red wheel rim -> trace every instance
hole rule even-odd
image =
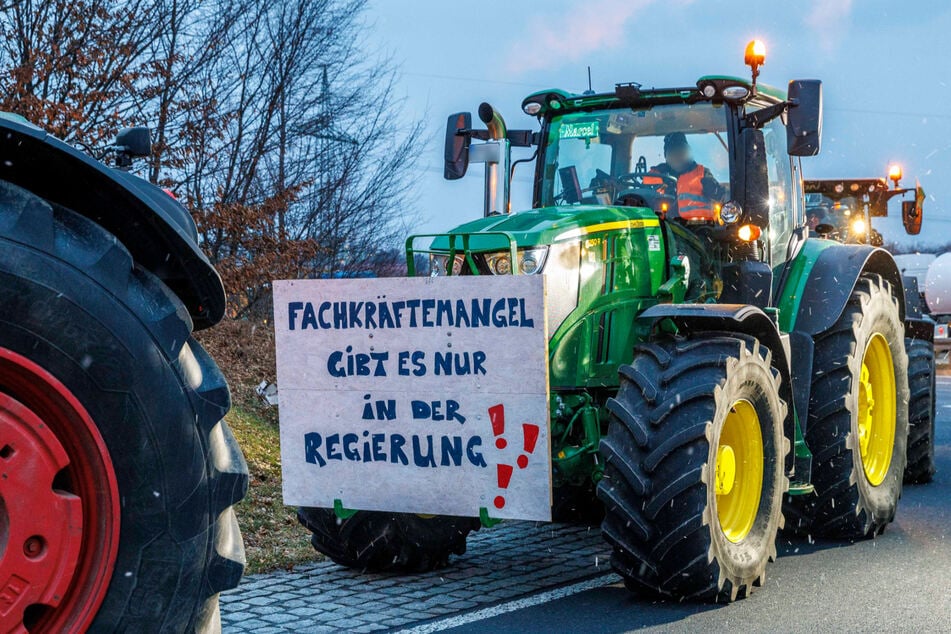
[[[32,361],[0,347],[0,585],[0,622],[4,631],[83,632],[89,627],[105,596],[114,567],[118,545],[120,518],[119,493],[110,456],[96,425],[81,404],[63,384]]]

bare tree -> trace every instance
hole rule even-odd
[[[98,144],[122,125],[148,122],[154,129],[154,146],[145,177],[173,189],[196,218],[203,246],[226,280],[233,315],[238,316],[267,309],[271,279],[393,272],[393,252],[403,228],[402,202],[413,183],[410,169],[420,125],[400,121],[392,96],[395,66],[371,47],[364,18],[365,0],[42,0],[21,0],[0,8],[0,65],[0,86],[6,96],[0,107],[18,112],[67,140]]]

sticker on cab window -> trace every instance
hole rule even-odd
[[[594,121],[563,122],[559,129],[559,137],[562,139],[590,139],[599,136],[599,120],[592,120]]]

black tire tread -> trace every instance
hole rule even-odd
[[[933,343],[922,339],[906,338],[905,342],[908,356],[909,408],[909,428],[907,454],[907,462],[904,474],[904,482],[910,484],[922,484],[931,482],[935,473],[934,442],[935,408],[935,367]]]
[[[247,465],[233,436],[222,418],[231,406],[226,382],[212,359],[190,335],[193,325],[187,310],[178,297],[154,275],[137,266],[127,248],[111,234],[91,220],[62,207],[52,205],[21,188],[0,179],[0,240],[10,249],[21,248],[48,261],[50,267],[62,267],[84,277],[83,302],[94,302],[97,293],[125,309],[163,356],[170,376],[177,377],[183,405],[194,409],[196,440],[204,456],[196,464],[204,463],[205,497],[183,500],[174,512],[172,524],[193,525],[196,516],[206,520],[204,558],[199,564],[200,582],[186,588],[164,587],[150,588],[156,594],[170,593],[169,603],[174,606],[163,622],[144,622],[124,614],[101,614],[93,628],[146,629],[150,631],[210,631],[220,627],[217,592],[237,585],[244,567],[243,545],[231,506],[245,496],[248,484]],[[30,271],[16,272],[29,280]],[[170,525],[171,535],[182,528]],[[196,562],[188,561],[181,565],[192,567]],[[170,402],[169,409],[181,406]],[[109,591],[117,582],[118,572]]]
[[[312,534],[312,544],[317,551],[322,553],[338,564],[362,571],[412,573],[426,572],[447,566],[451,555],[465,554],[467,535],[481,526],[479,519],[443,516],[423,517],[414,514],[359,511],[345,519],[339,519],[333,509],[301,507],[298,511],[298,519]]]
[[[749,580],[723,579],[716,563],[710,564],[709,518],[705,516],[706,487],[700,479],[707,452],[707,428],[715,406],[714,391],[720,388],[725,366],[741,354],[757,355],[765,365],[770,365],[770,353],[751,337],[730,333],[662,343],[652,341],[636,348],[633,365],[620,368],[621,386],[617,397],[608,401],[611,423],[608,434],[601,440],[601,452],[605,459],[605,473],[596,490],[605,507],[604,537],[613,548],[612,565],[630,589],[656,595],[711,600],[734,599],[741,592],[748,593],[761,574]],[[774,384],[778,387],[778,373],[770,367]],[[775,557],[775,545],[771,547],[770,556]]]
[[[800,535],[815,534],[836,538],[859,539],[879,534],[894,517],[894,509],[885,517],[877,516],[863,506],[856,479],[865,475],[857,475],[850,447],[852,423],[850,404],[853,376],[849,364],[856,352],[856,337],[862,326],[866,309],[878,294],[887,294],[894,308],[894,322],[900,327],[898,304],[889,283],[878,275],[864,274],[859,280],[842,315],[830,329],[816,336],[806,442],[813,454],[812,480],[816,493],[785,497],[786,530]],[[905,465],[904,440],[898,444],[903,450],[892,459]],[[899,357],[895,364],[900,368],[905,361]]]

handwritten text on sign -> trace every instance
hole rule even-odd
[[[418,513],[475,516],[484,508],[495,518],[550,520],[550,456],[548,432],[547,345],[543,276],[465,277],[279,281],[274,283],[274,297],[284,499],[288,505],[331,507],[338,499],[345,508]]]

